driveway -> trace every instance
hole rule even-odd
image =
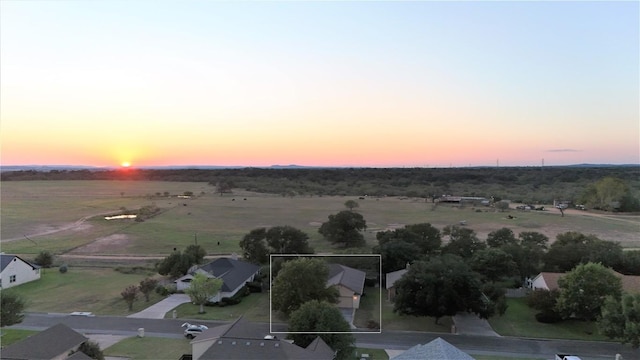
[[[456,334],[473,335],[488,336],[499,337],[500,335],[495,332],[490,325],[486,319],[482,319],[476,315],[471,313],[457,313],[453,318],[456,329]]]
[[[185,294],[172,294],[165,299],[137,313],[132,314],[126,317],[131,318],[160,319],[164,318],[166,313],[170,311],[180,305],[184,303],[190,302],[190,297]]]

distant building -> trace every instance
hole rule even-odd
[[[558,280],[565,275],[565,273],[541,272],[531,281],[530,286],[533,289],[537,289],[554,290],[559,289]],[[640,276],[625,275],[612,270],[611,270],[613,274],[621,280],[623,291],[630,293],[640,293]]]
[[[40,279],[40,266],[29,262],[15,255],[0,254],[0,289],[5,289]]]

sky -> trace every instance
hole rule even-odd
[[[640,164],[640,2],[422,1],[151,1],[1,0],[0,7],[0,164],[5,165],[169,166],[174,165],[261,166],[280,165],[391,167],[525,166],[582,164]]]

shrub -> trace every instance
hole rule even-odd
[[[526,300],[527,305],[532,308],[538,310],[542,312],[547,313],[555,312],[555,308],[556,304],[559,294],[559,290],[554,290],[550,291],[545,289],[535,289],[527,295]]]
[[[156,285],[155,292],[158,294],[162,296],[168,296],[170,293],[168,289],[166,287],[162,285],[158,285],[157,287]]]
[[[544,311],[546,312],[542,312],[535,314],[535,317],[538,322],[545,323],[556,323],[562,320],[562,318],[559,314],[554,311]]]
[[[65,273],[68,271],[68,265],[66,264],[62,264],[59,268],[59,272],[64,274]]]
[[[91,341],[87,341],[83,343],[82,343],[79,348],[78,350],[93,359],[98,360],[105,360],[104,355],[98,343]]]
[[[44,268],[50,268],[53,264],[53,256],[50,252],[46,251],[41,251],[37,256],[34,261],[37,265],[39,265]]]
[[[379,329],[380,327],[379,323],[377,321],[373,320],[369,320],[367,323],[367,328],[372,329]]]
[[[259,281],[255,281],[251,282],[247,282],[246,286],[251,293],[258,293],[262,292],[262,283]]]
[[[374,287],[377,283],[377,278],[371,278],[367,277],[366,279],[365,277],[365,281],[364,283],[365,287]]]

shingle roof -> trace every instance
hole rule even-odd
[[[475,360],[474,358],[450,344],[446,341],[439,337],[434,340],[424,345],[419,344],[409,349],[397,356],[392,358],[392,360],[404,360],[427,359],[450,360]]]
[[[40,266],[32,263],[23,259],[18,256],[14,255],[0,254],[0,271],[3,271],[14,258],[16,258],[24,262],[29,265],[34,269],[40,268]]]
[[[640,276],[625,275],[612,270],[613,274],[619,278],[620,278],[623,290],[623,291],[631,293],[640,293]],[[541,272],[536,278],[541,277],[543,278],[549,290],[559,289],[558,280],[566,274],[564,273]]]
[[[386,274],[386,289],[389,289],[394,286],[395,282],[399,280],[402,276],[408,272],[408,270],[406,269],[402,269],[392,272]]]
[[[248,278],[259,271],[260,267],[256,265],[243,261],[229,258],[219,258],[211,262],[202,266],[198,269],[206,272],[215,277],[223,280],[223,285],[220,291],[229,292],[234,290],[246,282]]]
[[[366,274],[365,272],[342,265],[338,264],[328,264],[329,270],[329,278],[327,282],[328,286],[340,284],[352,290],[358,294],[363,294],[364,285]]]
[[[333,352],[322,340],[313,342],[314,347],[310,349],[311,345],[305,349],[285,341],[276,338],[272,339],[264,339],[264,336],[269,334],[268,329],[248,322],[240,318],[232,323],[211,328],[196,337],[191,343],[209,342],[213,341],[211,346],[201,355],[200,360],[233,359],[251,360],[274,359],[283,359],[328,360],[333,358]]]
[[[305,348],[308,350],[310,350],[316,353],[321,354],[325,354],[331,358],[333,357],[335,352],[334,351],[320,336],[318,336]]]
[[[86,337],[63,324],[57,324],[43,331],[29,337],[21,341],[8,346],[2,349],[2,359],[11,360],[48,360],[59,356],[66,353],[88,340]]]

